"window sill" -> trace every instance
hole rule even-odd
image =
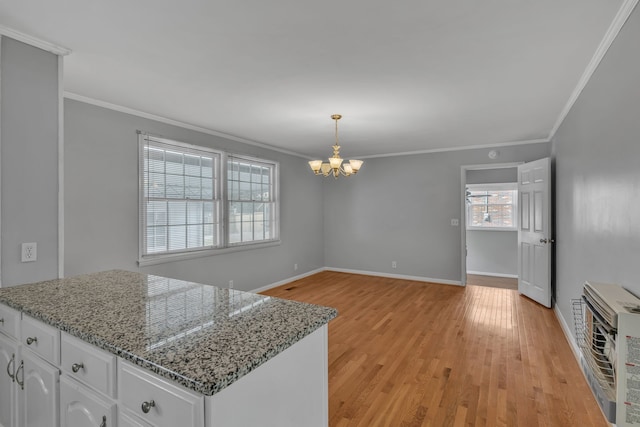
[[[281,240],[276,240],[262,243],[239,245],[225,248],[213,249],[209,249],[184,253],[174,254],[154,255],[143,257],[138,260],[138,266],[143,267],[153,265],[199,258],[220,255],[230,253],[277,246],[281,244]]]

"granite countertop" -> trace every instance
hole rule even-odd
[[[118,270],[109,271],[0,289],[0,302],[130,361],[159,375],[205,395],[213,395],[336,317],[337,311],[331,308],[157,276]]]

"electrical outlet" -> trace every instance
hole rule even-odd
[[[297,271],[298,269],[298,265],[296,262],[294,265],[294,271]]]
[[[451,221],[451,226],[459,226],[459,219],[455,218],[452,218]]]
[[[21,262],[32,262],[37,260],[37,245],[34,241],[34,243],[22,243],[21,248]]]
[[[229,280],[229,289],[233,289],[234,287],[234,282],[233,280]]]
[[[397,268],[397,263],[396,261],[392,261],[392,268],[395,269]]]

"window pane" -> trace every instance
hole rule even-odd
[[[169,239],[168,244],[168,250],[171,251],[185,249],[186,247],[186,226],[182,225],[180,226],[172,226],[168,227],[168,235]]]
[[[166,151],[165,157],[166,159],[165,173],[170,174],[176,174],[180,175],[184,174],[184,166],[183,155],[180,153],[170,151]]]
[[[197,248],[203,246],[203,227],[200,223],[200,225],[191,225],[187,226],[187,248]]]
[[[180,175],[166,175],[166,198],[184,198],[184,176]]]
[[[185,167],[184,174],[189,176],[193,176],[200,177],[201,175],[200,160],[200,156],[190,155],[186,154],[184,157]]]
[[[245,182],[249,182],[250,180],[250,175],[251,167],[249,164],[243,163],[239,163],[239,180]]]
[[[168,201],[168,225],[182,225],[186,224],[186,201]]]
[[[150,226],[167,225],[167,203],[164,201],[151,201],[147,203],[147,225]]]
[[[155,198],[165,198],[165,175],[157,173],[149,173],[149,181],[146,186],[148,189],[148,197]]]
[[[213,177],[213,161],[211,158],[203,157],[201,161],[202,171],[202,177],[210,178]]]
[[[251,200],[251,184],[248,182],[242,182],[242,180],[239,184],[240,187],[239,192],[239,200]]]
[[[202,202],[189,201],[187,204],[187,224],[203,224],[203,206]]]
[[[202,179],[199,177],[195,177],[187,176],[185,179],[186,188],[185,186],[185,197],[189,199],[200,199],[202,196]]]

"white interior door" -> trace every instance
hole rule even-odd
[[[551,246],[553,242],[551,224],[551,184],[550,161],[549,157],[523,164],[518,166],[519,215],[518,238],[518,291],[522,294],[547,307],[551,307],[551,258],[552,250]]]

